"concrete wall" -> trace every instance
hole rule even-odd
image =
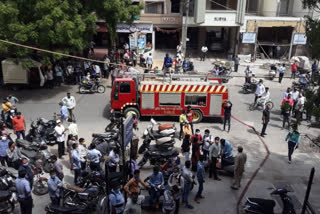
[[[258,20],[260,21],[252,20],[248,20],[247,23],[247,31],[245,32],[255,32],[257,31],[257,27],[282,27],[280,26],[286,27],[290,26],[294,27],[294,32],[301,33],[305,33],[305,24],[303,21],[302,23],[295,21],[264,21]]]
[[[262,4],[261,2],[261,6],[260,10],[262,15],[265,16],[270,16],[268,17],[276,16],[277,12],[278,5],[277,1],[279,0],[263,0]]]
[[[206,1],[207,0],[195,0],[195,14],[194,18],[195,23],[203,23],[205,20]]]

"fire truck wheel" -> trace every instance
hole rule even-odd
[[[196,109],[194,110],[193,111],[194,114],[193,123],[198,123],[202,121],[203,115],[201,111]]]
[[[130,107],[128,109],[127,107],[124,111],[124,116],[126,117],[130,115],[131,114],[135,114],[137,119],[141,118],[140,117],[140,114],[138,110],[136,108]]]

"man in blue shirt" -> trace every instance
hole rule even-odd
[[[194,200],[195,200],[196,203],[200,203],[199,200],[200,199],[205,198],[202,195],[203,188],[203,184],[205,180],[204,181],[205,174],[204,165],[203,163],[204,159],[204,155],[200,155],[199,162],[198,160],[197,167],[197,178],[199,186],[198,191],[196,195]]]
[[[226,139],[221,139],[220,142],[221,152],[220,156],[221,154],[221,163],[222,167],[226,165],[230,165],[231,164],[227,164],[233,162],[233,158],[232,154],[233,150],[232,146],[230,142],[225,140]]]
[[[34,175],[29,165],[28,160],[26,157],[23,157],[22,160],[22,164],[19,168],[18,171],[23,171],[23,170],[25,171],[27,176],[26,177],[27,180],[29,181],[31,189],[32,189],[33,183],[33,179]]]
[[[67,120],[69,116],[68,110],[67,107],[62,103],[64,102],[59,102],[60,110],[60,114],[57,115],[60,116],[61,121],[64,122],[62,121],[67,121]]]
[[[159,198],[161,194],[160,192],[164,189],[164,181],[163,174],[160,172],[159,167],[155,166],[153,169],[153,173],[149,176],[149,181],[150,187],[151,187],[149,191],[150,197],[150,204],[153,204],[154,198],[156,202],[156,204],[155,205],[157,209],[159,206]]]
[[[88,157],[90,161],[90,169],[94,171],[99,171],[101,170],[100,165],[100,158],[102,157],[101,152],[96,149],[96,145],[95,144],[91,144],[90,146],[90,150],[88,152]]]
[[[5,167],[5,162],[6,162],[8,166],[8,163],[7,155],[6,151],[9,147],[9,141],[10,141],[6,136],[2,136],[0,142],[0,161],[3,167],[4,165]]]
[[[18,172],[18,176],[19,176],[15,181],[17,193],[18,200],[20,204],[20,206],[21,214],[32,214],[32,203],[33,205],[31,194],[31,189],[29,181],[25,178],[26,174],[27,174],[25,170],[19,170]]]
[[[73,150],[72,151],[72,161],[74,173],[74,183],[76,186],[78,182],[78,178],[81,174],[81,162],[83,162],[86,160],[82,158],[81,159],[80,154],[78,150],[78,144],[74,143],[72,146]]]
[[[63,187],[63,183],[61,181],[56,175],[56,174],[55,170],[51,170],[50,173],[50,179],[48,181],[48,185],[49,195],[53,205],[59,205],[61,196],[60,193],[61,193],[60,188]]]
[[[110,209],[112,214],[119,214],[123,213],[124,209],[124,205],[125,201],[123,196],[120,190],[120,186],[118,182],[116,180],[115,182],[111,184],[112,188],[111,192],[109,196]]]
[[[168,53],[167,52],[165,59],[164,57],[164,62],[163,66],[165,74],[166,72],[170,72],[170,68],[172,67],[173,61],[171,57],[170,57]]]

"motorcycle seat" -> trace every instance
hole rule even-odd
[[[37,155],[37,152],[32,150],[21,149],[21,153],[30,159],[35,159]]]
[[[157,131],[152,130],[152,134],[155,139],[157,139],[163,137],[163,134],[162,134]]]
[[[70,206],[66,207],[57,205],[51,205],[50,208],[51,209],[57,212],[66,213],[73,212],[71,211],[76,211],[78,209],[77,206],[73,206],[69,207]]]
[[[110,138],[110,134],[98,134],[94,133],[93,132],[92,137],[97,138]]]
[[[11,192],[7,191],[0,191],[0,201],[4,201],[10,199],[11,195]]]
[[[157,145],[161,145],[165,143],[169,142],[173,139],[170,137],[163,137],[158,139],[157,138],[156,143]]]
[[[71,185],[66,185],[66,188],[72,190],[74,190],[76,192],[81,193],[85,191],[85,189],[75,186]]]
[[[251,203],[257,204],[258,206],[262,208],[262,210],[266,213],[270,213],[270,214],[274,213],[273,210],[276,204],[274,200],[263,199],[259,198],[248,198],[247,200]]]
[[[168,151],[166,152],[161,152],[160,155],[164,157],[172,156],[175,152],[176,151]]]
[[[158,130],[161,131],[166,130],[164,129],[169,129],[173,128],[173,124],[169,123],[165,123],[167,124],[162,124],[158,126]]]

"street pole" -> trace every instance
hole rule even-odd
[[[187,35],[188,25],[189,9],[190,0],[185,0],[184,7],[185,5],[185,17],[183,25],[182,34],[182,50],[183,56],[187,57],[186,56],[186,51]]]
[[[292,32],[291,39],[289,51],[288,56],[288,60],[292,59],[291,58],[293,45],[294,34],[293,30]]]
[[[305,214],[307,207],[309,197],[311,189],[311,188],[313,181],[315,170],[314,166],[311,170],[310,174],[307,188],[305,197],[303,205],[301,214]]]

